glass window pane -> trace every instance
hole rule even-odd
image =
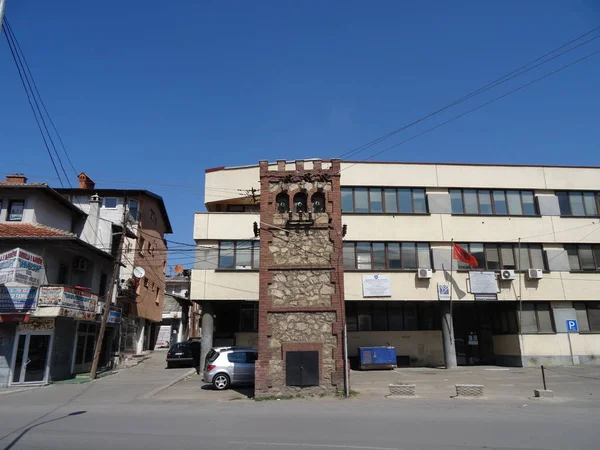
[[[234,241],[224,241],[220,243],[219,260],[219,268],[234,268]]]
[[[434,304],[430,303],[419,303],[418,306],[419,330],[435,330],[436,328],[435,318],[437,314],[436,313],[436,309]]]
[[[343,243],[343,261],[345,269],[355,269],[355,248],[354,243]]]
[[[479,196],[480,214],[483,214],[488,215],[492,214],[491,195],[490,191],[488,190],[481,190],[477,192]]]
[[[469,269],[472,267],[471,266],[459,260],[454,260],[453,258],[453,262],[456,262],[458,267],[458,269]],[[461,247],[469,252],[470,245],[465,243],[457,243],[456,245],[460,246]]]
[[[598,215],[597,205],[596,200],[596,194],[591,192],[585,192],[584,194],[583,192],[584,206],[585,204],[586,215],[590,216],[594,216]]]
[[[342,212],[353,212],[354,208],[354,206],[352,188],[342,188],[341,190]]]
[[[415,243],[401,243],[402,261],[402,267],[405,269],[417,269],[417,261],[416,248]]]
[[[402,305],[398,302],[388,302],[388,315],[389,331],[402,331],[404,330],[403,326],[403,322]]]
[[[459,190],[450,190],[451,206],[451,210],[453,214],[462,214],[464,213],[462,197],[462,192]]]
[[[396,195],[396,189],[384,189],[385,211],[388,213],[398,213],[398,207]]]
[[[386,269],[385,247],[385,243],[373,243],[373,269]]]
[[[418,267],[423,268],[431,268],[431,262],[429,244],[427,243],[417,243],[418,265]]]
[[[401,263],[400,254],[400,243],[389,243],[388,247],[389,269],[402,269]]]
[[[464,204],[465,214],[479,214],[478,204],[477,191],[473,190],[464,190]]]
[[[592,251],[591,246],[587,245],[580,245],[579,248],[579,258],[582,270],[594,270],[596,269],[595,265]]]
[[[596,269],[600,269],[600,246],[593,246],[593,251],[595,258],[595,263]]]
[[[539,332],[553,332],[554,330],[552,325],[551,312],[549,304],[545,303],[536,304],[539,326]]]
[[[412,190],[414,205],[414,213],[425,213],[427,212],[425,196],[425,191],[422,189],[414,189]]]
[[[406,331],[418,330],[418,322],[417,309],[416,304],[412,303],[403,303],[404,326]]]
[[[371,243],[357,243],[356,249],[357,255],[357,269],[370,270],[371,268]]]
[[[371,303],[367,302],[359,302],[357,306],[358,326],[359,331],[371,331],[372,327],[371,326]]]
[[[537,333],[538,331],[534,305],[532,303],[528,303],[524,302],[522,305],[521,320],[521,333]]]
[[[513,249],[512,245],[501,245],[501,251],[502,269],[516,269]]]
[[[533,192],[531,191],[522,191],[521,194],[522,198],[523,212],[524,215],[535,215],[536,211]]]
[[[370,204],[370,212],[375,213],[379,213],[383,212],[383,208],[382,193],[381,189],[377,188],[369,188]]]
[[[523,215],[521,204],[520,191],[507,191],[507,199],[509,214],[514,215]]]
[[[346,316],[346,321],[347,331],[358,331],[358,325],[357,312],[356,303],[352,302],[347,302],[345,306]]]
[[[364,213],[369,211],[368,191],[367,188],[356,188],[354,191],[355,208],[355,212],[359,212]]]
[[[571,210],[573,216],[584,216],[585,214],[583,199],[581,192],[569,192],[569,198]]]
[[[589,326],[587,314],[586,304],[582,302],[575,302],[574,307],[576,311],[576,317],[578,324],[579,331],[590,331]]]
[[[388,327],[387,318],[387,313],[386,302],[374,302],[372,305],[372,331],[387,331]]]
[[[476,259],[478,263],[478,269],[485,269],[484,247],[483,244],[482,244],[476,243],[478,244],[470,244],[470,252]]]
[[[600,303],[587,303],[588,318],[589,322],[590,331],[595,332],[600,332]]]
[[[576,247],[570,246],[572,247],[567,247],[567,252],[569,261],[570,269],[571,270],[581,270],[581,265],[580,267],[578,252]]]
[[[496,215],[505,215],[508,213],[505,194],[504,191],[493,191],[494,209]]]
[[[567,216],[571,215],[570,210],[569,198],[566,192],[559,192],[555,195],[557,195],[559,203],[560,211],[561,216]]]
[[[487,270],[497,270],[501,269],[500,264],[498,246],[494,245],[486,245],[485,248],[487,264]]]
[[[398,189],[398,195],[399,209],[400,213],[413,213],[411,189]]]
[[[259,268],[260,260],[260,242],[258,241],[254,241],[253,244],[253,268],[257,269]]]
[[[530,245],[531,268],[537,269],[541,269],[545,270],[545,267],[543,255],[543,251],[541,245]]]
[[[518,270],[525,270],[530,268],[529,253],[527,246],[522,245],[520,250],[520,254]],[[518,247],[515,247],[516,252],[519,253],[519,251]]]
[[[250,268],[252,264],[252,250],[251,243],[246,241],[238,241],[236,249],[236,259],[235,263],[237,268]]]

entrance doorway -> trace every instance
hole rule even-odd
[[[23,384],[27,383],[38,384],[47,382],[52,338],[52,333],[30,332],[28,333],[19,333],[17,337],[14,361],[12,365],[13,369],[11,384]]]
[[[453,316],[455,344],[458,365],[480,365],[495,364],[495,359],[493,344],[493,334],[492,325],[494,304],[471,303],[467,304],[463,303],[455,303],[453,306]]]
[[[79,322],[78,327],[74,365],[74,373],[83,373],[89,371],[93,360],[98,328],[97,324],[93,322]]]

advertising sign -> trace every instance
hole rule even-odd
[[[161,325],[159,331],[157,338],[156,345],[154,346],[159,347],[169,347],[170,343],[170,334],[171,326],[169,325]]]
[[[38,288],[36,287],[28,287],[0,286],[0,312],[26,312],[35,308]]]
[[[121,308],[111,306],[111,309],[110,309],[107,323],[112,324],[118,324],[121,322],[121,318],[122,312]]]
[[[95,314],[98,301],[98,296],[90,292],[78,290],[70,287],[54,286],[44,286],[40,288],[40,292],[38,300],[38,306],[63,306],[61,307],[82,311],[91,312]]]
[[[13,283],[17,283],[32,286],[39,286],[41,281],[43,262],[43,258],[40,256],[19,248],[14,249],[0,254],[0,284]]]
[[[492,294],[496,295],[498,291],[497,281],[495,272],[482,272],[470,271],[469,276],[472,294]]]
[[[391,297],[391,283],[390,278],[386,275],[374,274],[376,275],[363,275],[363,281],[362,279],[363,289],[363,297]]]

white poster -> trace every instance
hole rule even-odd
[[[363,275],[362,283],[363,285],[363,297],[391,297],[391,281],[387,275],[374,274],[376,275]]]
[[[165,347],[169,347],[170,343],[170,338],[171,326],[169,325],[161,325],[160,327],[155,346],[157,348]]]
[[[497,281],[495,272],[482,272],[470,271],[469,275],[471,290],[471,294],[497,294],[498,290]]]
[[[43,264],[43,259],[41,256],[31,253],[20,248],[14,249],[0,254],[0,284],[13,283],[17,283],[28,286],[40,286]]]
[[[441,301],[450,301],[450,287],[449,283],[445,282],[439,282],[437,283],[438,295],[438,300]]]

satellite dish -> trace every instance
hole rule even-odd
[[[142,269],[144,268],[138,266],[134,268],[133,273],[134,277],[138,278],[139,279],[145,276],[145,269]]]
[[[181,265],[178,264],[174,266],[174,269],[175,273],[180,274],[182,274],[184,270],[184,267]]]

